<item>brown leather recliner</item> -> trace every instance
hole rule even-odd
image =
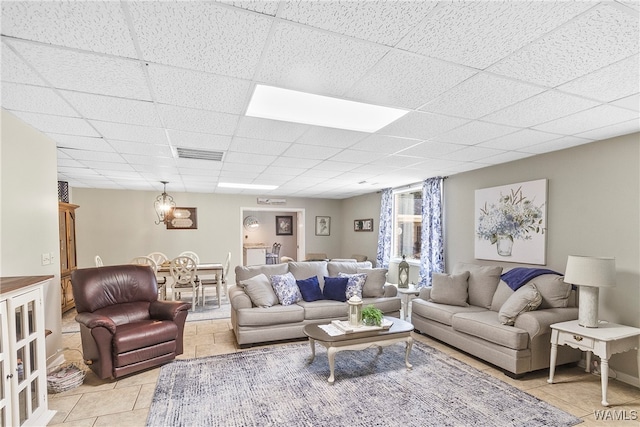
[[[156,277],[151,267],[140,265],[117,265],[74,270],[71,277],[73,294],[78,314],[75,319],[80,323],[81,338],[85,362],[99,378],[104,379],[111,377],[116,378],[168,362],[183,352],[183,333],[187,312],[191,308],[191,304],[177,301],[158,301],[158,294]]]

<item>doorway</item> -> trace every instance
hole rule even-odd
[[[270,253],[273,243],[281,243],[280,256],[290,257],[297,261],[304,260],[305,256],[305,209],[301,208],[271,207],[240,207],[241,221],[240,252],[245,260],[245,247],[257,248],[264,247]],[[287,221],[291,218],[291,228],[290,232],[281,228],[277,231],[276,216]]]

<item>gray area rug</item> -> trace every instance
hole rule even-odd
[[[329,367],[325,348],[317,345],[315,360],[309,365],[310,348],[308,343],[252,350],[231,354],[195,359],[174,361],[162,367],[147,420],[147,426],[432,426],[570,426],[578,424],[581,420],[508,384],[452,358],[422,343],[415,343],[410,357],[414,369],[406,370],[404,363],[404,344],[387,347],[379,356],[376,349],[340,352],[336,356],[336,381],[333,386],[328,384]]]

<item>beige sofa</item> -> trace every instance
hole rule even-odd
[[[413,300],[411,320],[417,332],[433,337],[503,369],[507,375],[517,378],[528,372],[550,367],[550,324],[576,319],[578,315],[575,293],[570,286],[562,281],[562,276],[551,274],[540,275],[527,282],[525,286],[532,284],[542,297],[540,307],[532,311],[525,311],[515,315],[515,320],[512,326],[501,323],[505,318],[504,312],[515,298],[508,299],[515,293],[501,278],[502,267],[459,263],[447,279],[464,277],[464,272],[469,271],[467,282],[468,290],[466,302],[459,305],[445,304],[433,301],[435,295],[433,286],[422,289],[418,298]],[[580,361],[580,352],[567,346],[559,346],[558,351],[557,365]],[[438,299],[442,301],[442,291],[438,289]]]
[[[324,277],[336,277],[341,273],[349,274],[368,273],[363,292],[363,306],[372,305],[382,310],[386,316],[399,317],[400,313],[401,301],[395,286],[386,283],[386,269],[373,269],[370,262],[352,262],[312,261],[310,262],[290,262],[282,264],[254,266],[239,266],[235,267],[236,285],[229,288],[229,295],[231,307],[231,321],[238,344],[243,347],[258,343],[291,339],[304,338],[303,327],[308,324],[317,324],[328,323],[333,319],[346,320],[348,313],[348,303],[324,299],[310,302],[302,301],[284,306],[278,303],[267,307],[261,307],[256,305],[245,288],[247,281],[262,274],[268,276],[292,273],[296,280],[303,280],[314,276],[318,277],[320,288],[324,288]]]

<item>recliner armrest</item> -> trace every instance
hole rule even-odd
[[[432,287],[424,287],[420,289],[420,292],[418,296],[419,298],[427,301],[430,299],[430,295]]]
[[[243,308],[252,308],[253,306],[252,302],[250,298],[246,293],[242,287],[238,286],[234,286],[228,289],[228,295],[232,309],[237,310]]]
[[[180,311],[187,311],[191,308],[191,304],[179,301],[152,301],[149,307],[149,314],[152,319],[165,320],[174,320]]]
[[[98,327],[103,327],[109,330],[111,334],[115,334],[116,330],[116,325],[113,320],[108,317],[101,315],[92,313],[84,312],[76,315],[75,320],[90,329]]]

